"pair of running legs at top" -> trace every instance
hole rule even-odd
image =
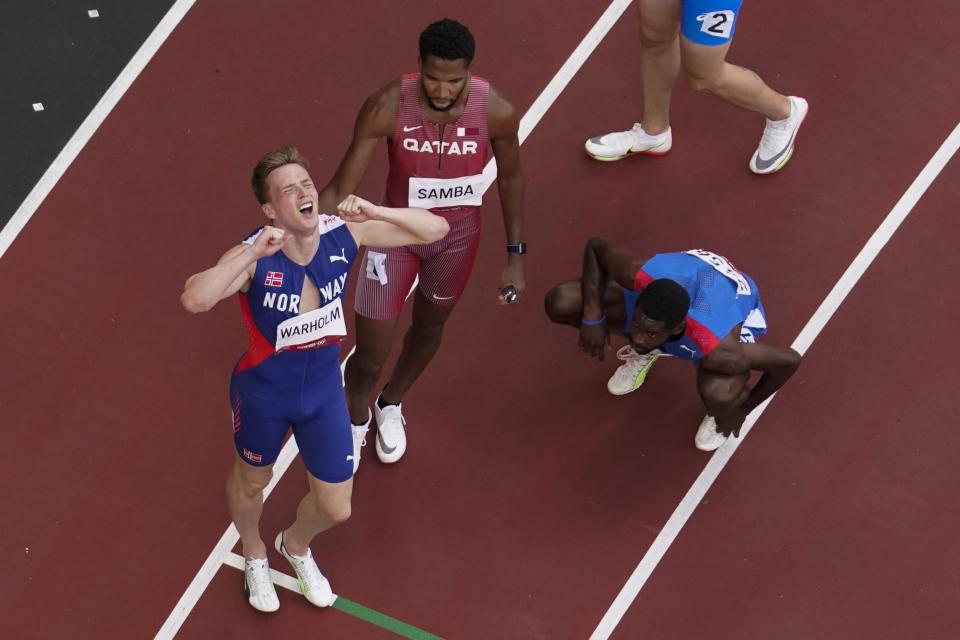
[[[726,102],[764,115],[767,119],[761,140],[749,163],[750,170],[758,174],[771,174],[783,168],[792,155],[795,137],[808,111],[807,102],[803,98],[781,94],[771,88],[754,72],[726,61],[740,7],[736,0],[722,2],[638,0],[641,50],[640,73],[643,92],[643,111],[641,121],[630,129],[592,137],[585,142],[585,149],[590,156],[600,161],[613,161],[637,154],[658,156],[666,154],[673,148],[669,114],[672,91],[681,69],[694,90],[718,97]]]

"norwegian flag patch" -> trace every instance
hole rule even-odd
[[[282,287],[283,283],[284,272],[268,271],[265,278],[264,282],[265,286],[274,287]]]
[[[244,448],[243,452],[243,456],[252,462],[259,463],[262,461],[262,455],[260,454],[254,453]]]

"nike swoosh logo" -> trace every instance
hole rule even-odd
[[[403,126],[403,131],[405,132],[409,132],[422,128],[422,124],[418,126],[411,127],[405,126]]]
[[[792,148],[796,136],[803,121],[803,118],[794,130],[794,131],[785,147],[781,151],[771,158],[765,160],[758,155],[756,164],[758,169],[765,170],[776,163],[780,158]]]
[[[445,296],[447,297],[441,296],[437,296],[435,293],[433,296],[434,299],[439,301],[450,300],[454,299],[457,296]]]
[[[388,447],[385,443],[382,437],[382,434],[378,433],[377,435],[381,450],[386,454],[393,453],[396,449],[396,447]]]
[[[794,134],[787,145],[777,154],[769,159],[765,160],[758,155],[756,164],[759,170],[764,170],[775,164],[785,153],[791,149],[796,133],[795,131]]]

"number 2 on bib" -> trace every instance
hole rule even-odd
[[[715,12],[705,13],[697,16],[696,20],[701,23],[700,31],[709,35],[721,38],[728,39],[731,37],[732,30],[734,23],[735,15],[733,11],[727,10]]]

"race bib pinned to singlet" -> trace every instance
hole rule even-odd
[[[483,173],[457,178],[435,178],[409,177],[408,206],[427,209],[463,206],[481,206],[484,187]]]
[[[702,249],[685,251],[685,253],[696,257],[710,265],[718,272],[732,281],[737,286],[737,295],[749,295],[752,291],[749,281],[724,257]]]
[[[330,338],[346,336],[347,332],[341,298],[338,297],[323,307],[288,319],[278,325],[277,329],[275,351],[305,349],[321,346]]]

